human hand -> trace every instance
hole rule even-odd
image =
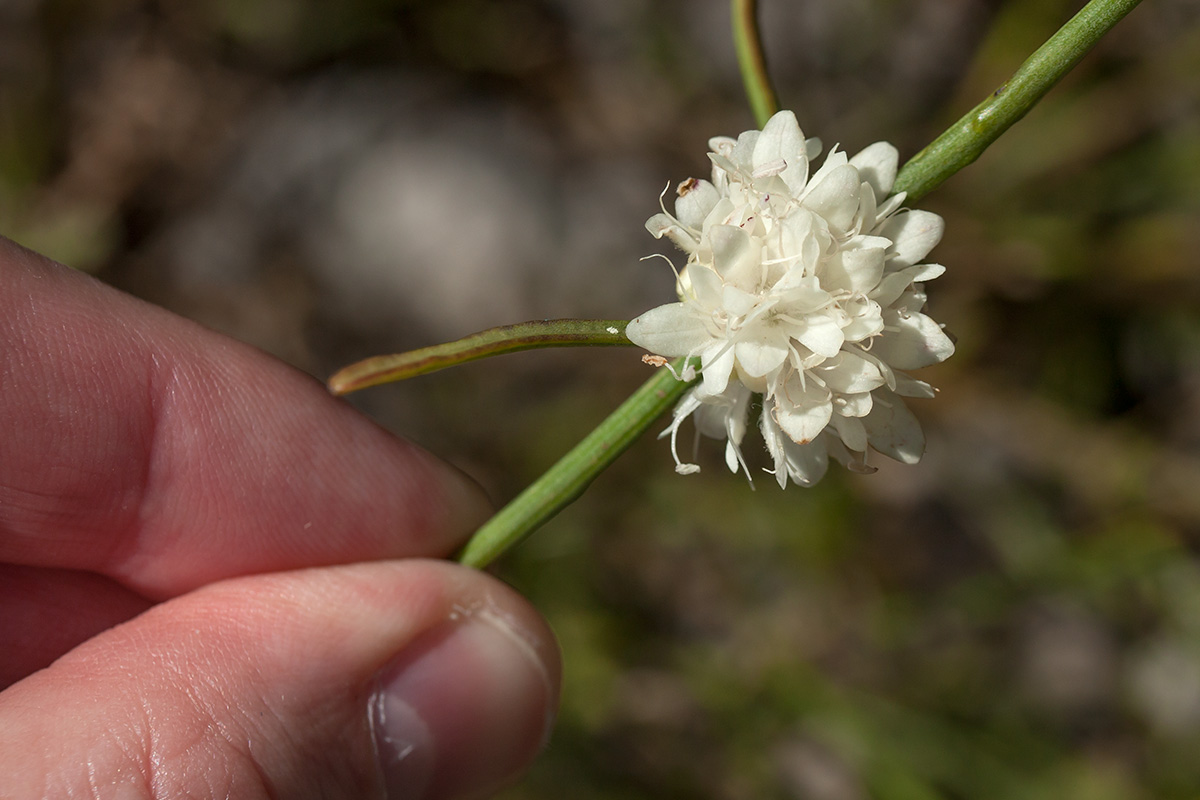
[[[481,493],[457,472],[424,451],[387,434],[304,376],[265,355],[68,270],[0,238],[0,667],[0,793],[6,797],[481,797],[508,783],[532,760],[549,730],[561,669],[552,634],[526,601],[488,575],[434,559],[452,553],[489,512]]]

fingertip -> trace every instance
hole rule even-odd
[[[513,781],[545,744],[553,722],[560,676],[548,666],[521,626],[514,627],[511,620],[486,607],[463,614],[428,632],[401,653],[382,675],[380,688],[371,701],[372,721],[388,798],[444,799],[486,796]]]
[[[544,741],[557,702],[561,661],[551,631],[534,609],[516,593],[488,575],[444,562],[408,560],[316,569],[224,581],[167,602],[77,648],[60,661],[0,694],[0,773],[21,794],[84,792],[92,785],[153,787],[160,797],[213,793],[224,796],[288,796],[444,798],[481,797],[510,781],[532,761]]]

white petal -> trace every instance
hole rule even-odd
[[[726,153],[731,152],[736,142],[734,138],[726,136],[715,136],[708,139],[708,146],[710,151],[718,153]]]
[[[664,235],[668,238],[682,250],[689,253],[695,252],[698,246],[698,240],[692,233],[682,226],[678,220],[666,213],[658,213],[647,220],[645,227],[656,239],[661,239]]]
[[[703,309],[712,311],[720,308],[723,300],[724,285],[720,277],[711,269],[701,264],[688,264],[686,270],[692,294]]]
[[[709,398],[705,397],[695,410],[693,416],[697,431],[702,435],[710,438],[722,440],[727,437],[726,422],[730,409],[729,405],[719,402],[720,398]]]
[[[728,181],[728,174],[737,174],[738,168],[731,158],[732,154],[732,150],[727,153],[710,152],[708,156],[714,168],[713,175],[713,184],[720,190]]]
[[[875,193],[870,184],[864,181],[860,184],[859,195],[860,200],[855,223],[851,229],[852,233],[869,233],[875,226],[877,219],[877,201]]]
[[[882,318],[877,312],[852,318],[852,320],[841,330],[846,342],[861,342],[880,333],[884,327]]]
[[[738,137],[734,147],[730,154],[730,160],[735,164],[737,171],[748,177],[754,171],[753,154],[760,136],[760,132],[756,130],[742,132]]]
[[[755,171],[774,162],[782,162],[787,166],[777,173],[794,196],[804,188],[808,175],[808,163],[806,142],[792,111],[784,110],[773,115],[764,127],[754,147],[752,159],[752,166]]]
[[[737,384],[732,397],[733,404],[728,417],[727,433],[731,442],[738,445],[742,442],[747,429],[747,421],[752,393],[743,386]]]
[[[954,344],[934,320],[925,314],[917,313],[904,316],[890,312],[885,316],[886,332],[872,343],[871,354],[885,361],[894,369],[911,370],[942,362],[954,353]]]
[[[720,194],[711,182],[703,180],[690,179],[680,184],[678,191],[679,195],[675,203],[676,215],[680,223],[689,228],[700,231],[706,218],[720,199]]]
[[[843,328],[843,335],[848,342],[858,342],[882,332],[884,328],[884,322],[880,305],[872,300],[863,299],[861,300],[844,300],[841,305],[842,309],[849,317]]]
[[[712,252],[712,265],[717,274],[744,289],[750,289],[757,282],[758,248],[746,231],[737,226],[727,225],[717,225],[709,228],[706,233]]]
[[[815,372],[832,391],[840,393],[855,393],[868,392],[884,384],[883,374],[874,362],[850,352],[843,350],[835,357],[823,363]]]
[[[817,217],[811,212],[801,207],[794,210],[779,222],[768,241],[767,257],[775,259],[785,259],[801,269],[800,276],[817,265],[821,253],[821,244],[819,240],[817,228]]]
[[[841,327],[835,319],[826,313],[813,313],[806,316],[799,331],[793,333],[793,337],[818,355],[828,358],[838,354],[845,340]]]
[[[810,178],[806,189],[806,193],[822,181],[834,170],[848,163],[848,159],[845,153],[838,150],[836,144],[833,149],[830,151],[822,165]]]
[[[772,288],[772,293],[778,296],[783,310],[792,315],[801,316],[830,305],[831,298],[829,292],[822,288],[820,279],[816,275],[807,274],[800,264],[787,272]]]
[[[846,446],[850,450],[865,452],[868,445],[868,439],[866,429],[862,421],[857,417],[847,417],[836,413],[831,420],[831,425]]]
[[[877,472],[877,468],[866,464],[864,452],[853,451],[846,447],[840,438],[828,435],[826,444],[829,456],[840,463],[853,473],[866,475]]]
[[[725,448],[725,459],[727,468],[733,473],[737,473],[744,459],[741,454],[740,446],[736,444],[731,440],[727,440]]]
[[[879,452],[903,463],[912,464],[919,462],[925,448],[925,438],[918,421],[898,396],[887,390],[879,390],[872,412],[863,419],[870,445]]]
[[[727,466],[731,472],[737,472],[740,467],[747,470],[740,446],[747,428],[747,418],[751,393],[739,384],[732,384],[721,396],[705,401],[695,412],[695,421],[698,431],[703,435],[713,438],[726,440],[725,457]]]
[[[888,313],[895,312],[902,315],[913,314],[921,312],[927,302],[927,295],[921,286],[917,284],[913,284],[895,300],[887,311]]]
[[[702,362],[702,381],[699,392],[704,396],[711,397],[722,394],[728,386],[729,379],[735,363],[734,348],[723,341],[712,342],[709,349],[701,354]]]
[[[915,268],[917,271],[913,279],[914,282],[925,282],[935,279],[945,273],[946,270],[944,266],[934,263],[927,263],[919,265]]]
[[[893,240],[893,247],[889,254],[891,267],[903,267],[912,265],[922,261],[925,257],[941,239],[944,228],[944,220],[938,215],[924,210],[911,210],[894,214],[882,227],[880,234]]]
[[[882,236],[864,233],[854,237],[842,246],[852,249],[871,249],[878,248],[886,251],[892,245],[892,241]]]
[[[868,292],[878,284],[883,276],[885,251],[881,248],[864,248],[840,249],[824,265],[825,270],[821,281],[829,290],[842,289],[854,294]]]
[[[891,306],[909,287],[913,283],[915,275],[921,270],[921,266],[902,269],[891,273],[882,278],[877,287],[869,293],[869,297],[885,307]]]
[[[626,328],[626,336],[635,344],[655,354],[671,357],[693,355],[713,340],[705,320],[683,303],[671,303],[649,310],[631,321]]]
[[[837,415],[849,417],[864,417],[869,414],[873,406],[873,398],[871,392],[859,392],[861,393],[841,394],[834,398],[833,407]]]
[[[937,264],[919,264],[889,273],[881,280],[877,288],[869,293],[870,297],[885,307],[893,305],[910,286],[915,283],[935,279],[945,272],[945,268]]]
[[[829,392],[810,381],[802,388],[798,374],[788,380],[774,398],[775,404],[774,409],[775,421],[784,432],[797,444],[805,444],[815,439],[829,422],[832,415],[832,405]]]
[[[790,351],[785,342],[765,339],[747,342],[739,342],[735,347],[735,356],[739,368],[752,378],[761,378],[781,366],[785,361]]]
[[[884,201],[878,204],[876,211],[876,217],[877,223],[883,223],[902,206],[907,196],[907,192],[900,192],[890,196]]]
[[[705,436],[717,439],[731,438],[736,444],[740,444],[746,431],[746,421],[751,393],[739,384],[733,383],[720,395],[713,397],[703,397],[700,404],[695,410],[695,423],[699,432]]]
[[[736,286],[725,285],[723,289],[721,306],[730,317],[743,317],[749,314],[762,304],[763,299],[760,295],[744,291]]]
[[[898,150],[888,142],[876,142],[861,151],[850,159],[849,163],[857,168],[861,178],[870,184],[878,201],[883,201],[890,193],[896,177],[898,165]]]
[[[859,206],[859,196],[860,180],[855,168],[847,164],[834,169],[817,182],[818,178],[814,176],[814,183],[803,200],[803,205],[825,219],[833,229],[844,231],[850,229]]]
[[[894,372],[895,385],[894,389],[897,394],[906,397],[912,397],[928,399],[932,399],[936,396],[936,392],[930,384],[924,381],[913,378],[902,372]]]
[[[786,436],[774,421],[773,416],[767,408],[760,417],[760,429],[768,450],[774,462],[774,474],[781,488],[785,488],[789,478],[799,486],[812,486],[823,477],[828,467],[828,455],[823,436],[806,445],[797,445]]]

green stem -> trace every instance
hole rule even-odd
[[[780,108],[766,67],[757,18],[757,0],[731,0],[733,35],[737,57],[749,103],[759,128],[763,127],[766,123]]]
[[[1139,4],[1140,0],[1092,0],[1023,63],[1013,76],[907,163],[897,176],[894,192],[905,191],[910,200],[920,198],[979,157],[986,148],[1022,117],[1119,21]]]
[[[531,533],[573,501],[668,408],[680,397],[690,384],[679,380],[666,368],[661,368],[591,433],[537,480],[483,525],[473,536],[458,556],[460,563],[481,568]]]
[[[401,353],[372,357],[344,368],[329,379],[328,386],[334,394],[340,395],[385,383],[403,380],[487,357],[538,348],[582,346],[632,346],[624,333],[627,322],[623,320],[584,320],[567,319],[534,321],[488,329],[452,342]]]

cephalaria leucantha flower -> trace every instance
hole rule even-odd
[[[629,322],[628,339],[659,356],[698,358],[702,378],[675,407],[669,433],[678,472],[687,474],[700,468],[680,460],[676,441],[681,423],[692,416],[699,434],[726,440],[726,462],[731,471],[748,470],[741,449],[755,393],[763,398],[759,426],[781,487],[790,481],[810,487],[825,474],[830,456],[854,470],[868,472],[867,448],[906,463],[916,463],[924,451],[924,434],[902,397],[934,397],[932,386],[905,373],[945,360],[955,348],[936,321],[922,313],[926,299],[922,283],[942,275],[944,267],[923,261],[942,236],[943,220],[935,213],[901,208],[905,194],[889,196],[897,173],[898,153],[892,145],[879,141],[851,158],[834,148],[811,176],[808,164],[820,152],[820,141],[805,138],[791,111],[780,111],[759,131],[711,139],[712,181],[690,179],[679,185],[674,215],[664,211],[648,219],[647,228],[657,238],[667,237],[688,255],[677,281],[679,301],[655,308]],[[680,379],[693,379],[695,372],[686,368]]]

